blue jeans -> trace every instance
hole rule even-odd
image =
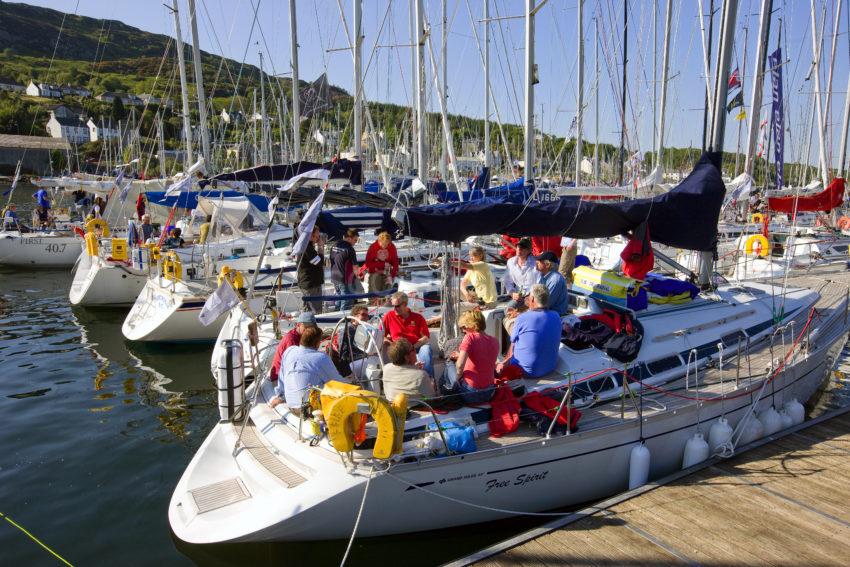
[[[488,402],[493,398],[495,391],[495,386],[482,389],[477,389],[469,386],[464,379],[459,380],[456,365],[453,361],[447,361],[445,374],[440,384],[441,393],[450,395],[455,394],[459,394],[464,403],[468,405],[474,405]]]
[[[333,282],[336,294],[341,295],[351,295],[356,293],[354,286],[346,284],[343,282],[337,282]],[[339,311],[348,310],[353,306],[355,300],[350,299],[346,300],[337,300],[335,303],[335,309]]]
[[[420,347],[417,353],[417,360],[423,364],[423,369],[427,372],[429,376],[434,377],[434,371],[433,366],[431,345],[427,343]]]

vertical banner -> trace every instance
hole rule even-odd
[[[774,152],[776,171],[776,189],[781,190],[784,185],[784,123],[782,79],[782,64],[781,47],[768,56],[771,73],[771,78],[773,99],[772,104],[772,121],[774,140]]]

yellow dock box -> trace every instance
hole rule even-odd
[[[126,238],[111,238],[111,256],[113,260],[124,261],[128,260],[128,242]]]

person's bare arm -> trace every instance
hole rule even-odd
[[[468,358],[468,353],[465,351],[460,351],[457,358],[456,365],[458,376],[462,375],[466,362]]]

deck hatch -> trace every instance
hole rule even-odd
[[[251,496],[244,484],[237,478],[233,478],[207,485],[190,491],[189,492],[200,514],[230,505],[251,498]]]

